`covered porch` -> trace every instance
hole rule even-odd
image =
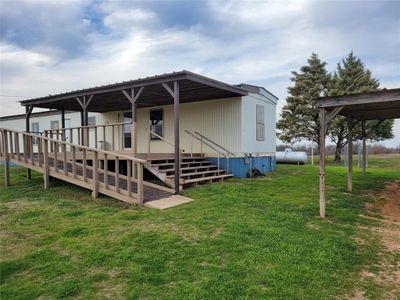
[[[34,108],[43,108],[59,110],[61,115],[61,128],[45,130],[43,134],[48,138],[69,142],[65,146],[67,160],[74,155],[76,160],[83,156],[82,152],[73,153],[74,144],[111,152],[128,157],[136,158],[151,162],[162,162],[163,166],[157,166],[157,169],[173,170],[173,174],[165,172],[165,176],[171,180],[171,174],[173,175],[173,187],[177,195],[181,186],[182,166],[186,159],[188,172],[190,171],[189,161],[200,168],[204,162],[204,172],[212,171],[205,167],[205,162],[196,159],[204,154],[203,146],[213,149],[218,160],[231,155],[230,151],[198,132],[184,128],[180,128],[181,115],[180,114],[181,106],[189,103],[245,96],[248,92],[241,88],[220,82],[188,71],[182,71],[167,74],[69,92],[55,95],[21,101],[21,105],[26,106],[26,131],[30,133],[30,116]],[[173,105],[173,137],[167,140],[158,129],[156,122],[150,124],[146,130],[146,141],[139,142],[137,121],[139,109]],[[89,125],[88,112],[107,113],[116,111],[130,112],[123,122]],[[72,111],[79,111],[81,115],[81,126],[72,128],[65,128],[65,110]],[[187,144],[184,150],[180,140],[182,134],[188,135],[193,143],[201,144],[201,150],[196,151]],[[154,149],[151,142],[154,138],[159,140],[167,150],[160,152]],[[105,167],[109,157],[104,157],[99,151],[100,168]],[[50,143],[50,154],[58,151],[57,146]],[[133,163],[132,170],[132,177],[138,176]],[[89,151],[85,159],[91,159],[90,153],[95,153]],[[142,151],[137,151],[140,142]]]

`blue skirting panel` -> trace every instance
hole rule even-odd
[[[248,171],[254,168],[256,168],[264,174],[270,172],[274,171],[276,168],[276,163],[275,156],[260,156],[256,157],[250,156],[245,157],[234,157],[229,159],[229,173],[234,174],[235,177],[239,178],[243,178],[247,177]],[[220,158],[220,163],[221,169],[226,169],[226,158]],[[213,157],[207,157],[212,163],[217,164],[217,158]]]

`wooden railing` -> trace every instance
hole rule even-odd
[[[65,128],[45,130],[44,134],[51,139],[62,140],[71,143],[90,147],[103,150],[124,150],[124,125],[131,124],[133,122],[123,122],[121,123],[117,123],[98,125],[93,125]],[[111,147],[107,147],[108,143]]]
[[[193,156],[193,151],[194,139],[198,140],[200,143],[200,149],[201,155],[204,155],[204,152],[203,145],[205,145],[216,152],[217,156],[217,160],[218,170],[220,170],[220,160],[222,155],[226,160],[226,170],[229,174],[230,169],[229,166],[230,158],[235,156],[234,153],[233,153],[215,142],[201,134],[196,131],[193,133],[187,130],[184,131],[191,136],[191,156]]]
[[[164,142],[170,146],[174,149],[175,145],[172,143],[168,141],[163,137],[159,135],[153,131],[148,128],[144,129],[148,132],[148,145],[147,154],[147,158],[150,159],[151,153],[151,136],[153,135]],[[180,151],[182,155],[185,151],[185,150],[181,148]]]
[[[60,179],[92,190],[93,197],[97,197],[99,192],[104,194],[129,203],[143,204],[144,198],[144,186],[153,188],[168,192],[174,192],[172,190],[143,180],[143,168],[146,161],[141,159],[112,152],[75,144],[60,140],[54,139],[41,135],[0,128],[1,137],[0,142],[0,156],[4,160],[5,170],[5,184],[9,186],[9,162],[12,162],[44,174],[44,185],[46,189],[49,184],[49,176],[55,177]],[[119,163],[122,159],[127,161],[127,175],[120,174]],[[115,160],[115,172],[108,170],[108,160]],[[33,147],[35,139],[37,142],[37,147]],[[100,162],[103,162],[104,167],[100,168]],[[135,164],[136,174],[132,170]],[[132,183],[136,185],[136,189],[133,189]],[[72,151],[67,151],[68,146]]]

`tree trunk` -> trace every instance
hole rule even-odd
[[[335,155],[335,157],[334,162],[336,163],[340,163],[341,161],[341,150],[343,146],[342,143],[343,145],[343,139],[340,137],[339,136],[336,144]]]

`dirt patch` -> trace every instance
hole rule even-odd
[[[397,299],[400,295],[400,263],[399,259],[400,247],[400,181],[396,181],[385,185],[385,190],[377,194],[371,195],[375,201],[366,205],[366,208],[373,213],[379,212],[383,219],[360,215],[360,217],[377,220],[381,225],[371,229],[379,238],[381,243],[384,248],[379,257],[378,271],[372,272],[364,270],[360,273],[362,280],[369,280],[382,287],[384,291],[381,299]],[[357,289],[352,299],[366,299],[363,290]]]
[[[400,222],[400,181],[395,181],[385,185],[385,190],[378,194],[374,198],[374,202],[371,204],[373,208],[376,208],[380,210],[383,217],[395,222]]]

